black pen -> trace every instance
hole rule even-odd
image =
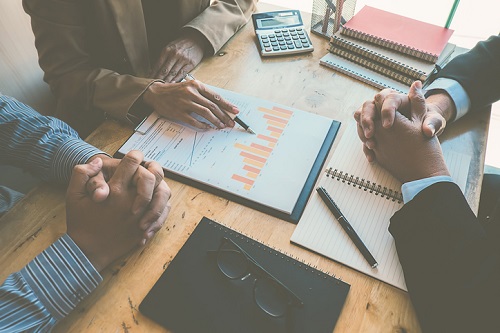
[[[248,132],[252,134],[255,134],[255,132],[244,122],[237,116],[236,116],[229,114],[226,112],[225,112],[229,117],[242,127]],[[192,74],[187,73],[184,78],[186,80],[195,80],[194,76],[190,75]],[[234,118],[232,117],[234,116]]]
[[[329,209],[333,214],[339,223],[345,231],[372,268],[377,268],[378,264],[363,242],[350,224],[341,212],[340,210],[326,190],[322,187],[318,187],[316,190]]]

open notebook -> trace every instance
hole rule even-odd
[[[388,230],[390,219],[394,213],[403,206],[400,190],[402,184],[379,165],[368,163],[362,151],[361,144],[356,132],[354,120],[345,131],[318,185],[324,187],[332,197],[379,264],[377,268],[373,270],[315,191],[312,195],[304,213],[291,238],[292,242],[307,248],[401,289],[407,290],[401,265],[398,258],[394,240]],[[445,159],[452,176],[463,192],[466,184],[471,157],[467,155],[444,151]]]

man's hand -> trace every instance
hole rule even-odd
[[[370,150],[374,148],[375,143],[372,139],[375,134],[375,121],[380,120],[383,128],[387,129],[393,126],[396,111],[408,117],[412,106],[408,95],[402,94],[390,89],[385,89],[374,96],[374,101],[367,101],[354,113],[354,117],[361,128],[357,132],[364,145],[364,151],[367,158],[371,162],[376,160]],[[422,132],[428,137],[441,134],[444,130],[446,126],[447,120],[451,119],[454,113],[454,104],[450,97],[445,93],[440,93],[429,97],[425,105],[426,111],[423,117],[422,128]],[[411,86],[421,90],[422,86],[420,81],[415,81]]]
[[[73,174],[67,192],[67,205],[66,209],[67,215],[67,233],[82,250],[96,268],[101,270],[114,260],[130,251],[137,246],[145,244],[145,232],[149,238],[160,229],[170,210],[168,200],[171,192],[165,182],[158,183],[152,196],[160,198],[163,206],[157,213],[161,215],[156,220],[161,222],[156,225],[150,226],[150,230],[144,231],[140,222],[148,208],[136,211],[131,210],[137,199],[137,189],[133,184],[138,169],[143,158],[142,152],[132,151],[122,159],[108,182],[109,188],[109,194],[105,201],[97,203],[89,196],[87,187],[89,180],[99,174],[103,167],[101,158],[96,158],[89,164],[75,166]]]
[[[194,118],[190,113],[195,113],[204,118],[218,128],[232,127],[236,124],[226,113],[238,114],[239,111],[237,107],[224,99],[218,94],[208,88],[196,79],[179,83],[166,83],[156,82],[149,86],[149,87],[143,95],[144,102],[152,108],[159,114],[171,119],[178,120],[200,129],[207,129],[211,126]]]
[[[152,74],[152,78],[156,78],[161,79],[168,83],[173,83],[180,82],[185,76],[188,73],[198,65],[203,58],[205,51],[211,47],[206,38],[197,31],[193,30],[189,30],[184,32],[183,36],[173,41],[165,46],[162,51],[157,62],[153,67]]]
[[[132,213],[145,212],[140,222],[140,227],[144,232],[144,240],[149,239],[159,228],[164,222],[165,212],[170,207],[165,204],[165,196],[168,195],[167,202],[170,195],[170,191],[163,180],[164,176],[162,167],[156,162],[146,162],[144,167],[140,166],[137,169],[132,180],[132,185],[136,187],[136,197],[132,206]],[[95,176],[91,177],[87,183],[87,192],[95,202],[102,202],[109,196],[109,187],[107,182],[111,179],[119,165],[121,160],[112,158],[103,154],[98,154],[90,158],[88,162],[89,163],[99,157],[102,161],[102,170]],[[164,194],[165,190],[169,193]]]
[[[428,111],[427,111],[425,99],[422,93],[420,84],[412,84],[408,97],[410,107],[408,115],[403,115],[396,111],[391,126],[387,128],[383,127],[381,119],[374,121],[374,133],[371,140],[376,144],[370,150],[376,160],[381,165],[397,178],[404,183],[415,180],[440,175],[449,175],[449,173],[442,154],[441,147],[436,136],[428,137],[423,134],[422,129]],[[364,134],[362,127],[358,122],[358,134]]]

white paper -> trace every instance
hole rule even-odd
[[[200,130],[153,115],[144,123],[152,126],[147,130],[141,127],[142,134],[137,132],[120,149],[121,154],[136,149],[143,151],[146,160],[156,160],[167,170],[290,214],[294,207],[332,123],[331,119],[263,100],[239,94],[215,87],[209,87],[240,108],[239,117],[255,131],[256,135],[250,134],[236,123],[235,128]]]

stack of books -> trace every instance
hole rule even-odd
[[[448,42],[454,30],[441,27],[371,7],[365,6],[335,34],[330,39],[330,52],[321,59],[320,63],[380,89],[389,88],[402,92],[407,92],[412,82],[419,79],[425,84],[445,64],[450,60],[455,49],[455,45]]]

